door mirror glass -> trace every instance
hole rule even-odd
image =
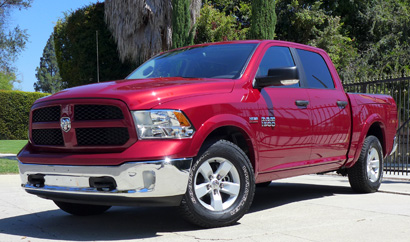
[[[268,70],[268,76],[256,77],[253,84],[254,89],[255,88],[263,88],[269,86],[286,86],[293,85],[299,83],[299,75],[298,70],[296,66],[292,66],[294,67],[287,67],[273,68]]]

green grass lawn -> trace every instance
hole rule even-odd
[[[28,141],[26,140],[0,140],[0,153],[16,154],[26,145]]]
[[[17,160],[3,159],[0,158],[0,174],[17,174],[18,172],[18,162]]]
[[[15,154],[16,154],[27,144],[27,140],[0,140],[0,153]],[[14,174],[18,173],[18,161],[16,160],[6,159],[0,158],[0,174]]]

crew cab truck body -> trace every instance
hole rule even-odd
[[[124,80],[94,84],[68,89],[36,101],[31,109],[29,142],[18,155],[22,186],[28,192],[53,201],[64,211],[78,215],[100,214],[113,205],[180,206],[183,216],[191,222],[204,227],[210,227],[230,225],[240,219],[250,207],[256,186],[268,185],[272,180],[299,175],[335,171],[348,175],[352,188],[359,192],[374,192],[380,187],[383,171],[383,159],[395,149],[395,136],[397,125],[397,107],[391,96],[345,93],[336,70],[329,57],[323,50],[294,43],[267,40],[224,42],[191,46],[163,53],[146,62]]]

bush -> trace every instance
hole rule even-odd
[[[27,140],[28,127],[29,119],[29,115],[30,109],[35,100],[36,100],[49,94],[32,92],[12,91],[0,90],[0,139]]]
[[[194,41],[195,44],[205,43],[212,42],[234,40],[238,40],[245,39],[248,28],[242,29],[238,26],[234,17],[232,16],[226,16],[225,13],[221,12],[210,5],[204,4],[200,11],[200,15],[196,23],[196,33]]]

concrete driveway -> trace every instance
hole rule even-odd
[[[266,188],[257,188],[254,202],[249,212],[235,225],[229,227],[212,229],[202,229],[188,224],[180,217],[176,208],[152,208],[114,207],[104,214],[91,217],[77,217],[69,215],[57,209],[53,202],[27,194],[20,188],[18,175],[0,175],[0,241],[135,241],[141,240],[156,241],[298,241],[410,241],[410,181],[387,179],[380,190],[385,191],[371,194],[356,194],[352,192],[346,178],[328,175],[312,175],[276,181]]]

